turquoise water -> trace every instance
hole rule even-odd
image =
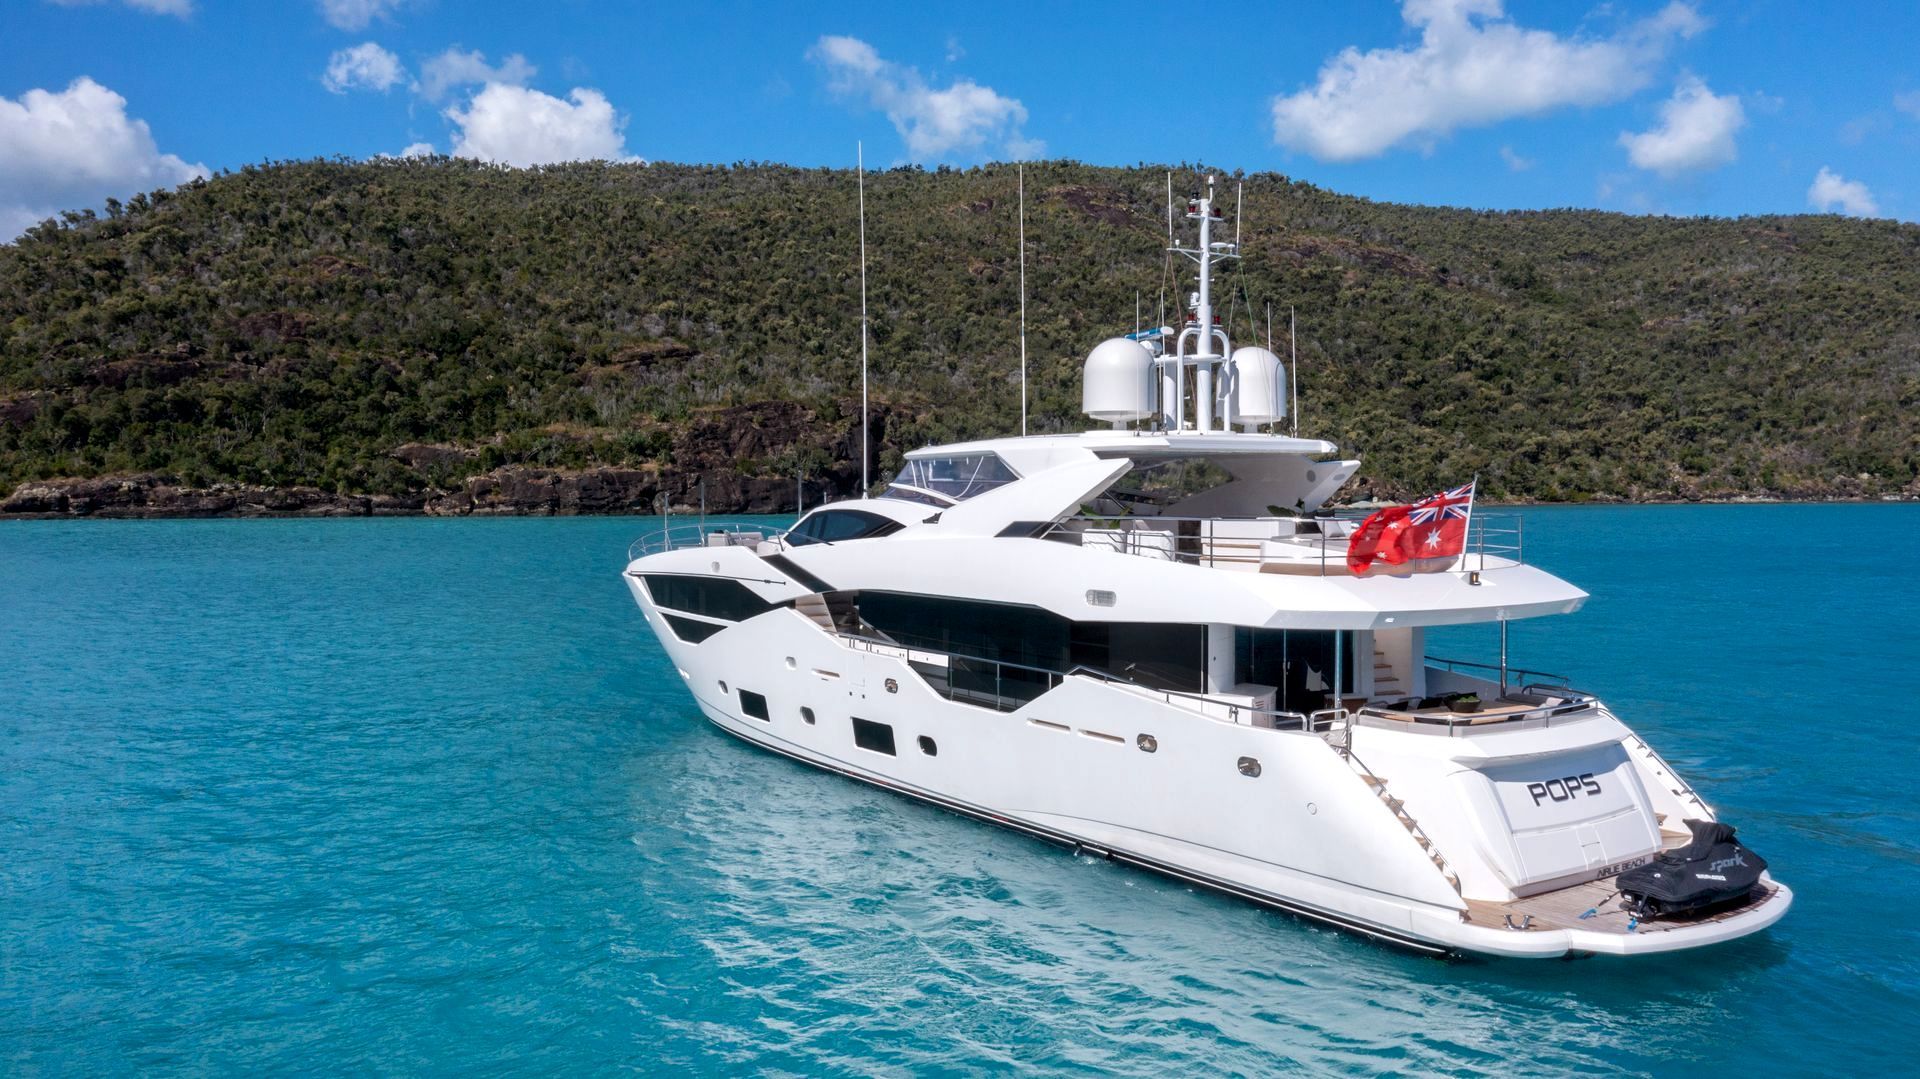
[[[1515,627],[1515,659],[1605,694],[1797,888],[1798,906],[1770,935],[1674,959],[1529,963],[1422,959],[954,817],[755,751],[703,725],[616,578],[628,540],[654,524],[639,519],[13,523],[0,528],[0,1073],[290,1071],[547,1074],[558,1071],[845,1073],[1002,1070],[1269,1073],[1292,1065],[1349,1072],[1763,1074],[1823,1071],[1911,1073],[1920,1042],[1920,814],[1914,807],[1912,673],[1920,648],[1911,560],[1920,506],[1739,506],[1527,510],[1528,556],[1595,593],[1581,615]],[[1491,654],[1491,630],[1457,631],[1446,651]]]

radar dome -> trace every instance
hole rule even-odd
[[[1093,419],[1111,422],[1123,422],[1144,419],[1155,414],[1154,358],[1151,352],[1139,342],[1122,337],[1107,340],[1095,347],[1086,360],[1083,377],[1083,411]]]
[[[1284,366],[1279,357],[1265,348],[1243,347],[1233,351],[1232,362],[1236,370],[1237,399],[1235,421],[1249,427],[1278,421],[1287,415],[1287,396]]]

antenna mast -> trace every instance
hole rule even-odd
[[[1024,220],[1024,162],[1019,167],[1019,259],[1020,315],[1021,403],[1021,435],[1026,437],[1028,425],[1027,356],[1027,337]]]
[[[863,144],[856,142],[859,203],[860,268],[861,282],[861,353],[862,477],[861,497],[865,497],[870,487],[869,474],[868,359],[868,327],[866,249],[864,214],[864,179]]]
[[[1206,175],[1203,194],[1188,200],[1186,217],[1198,223],[1198,245],[1192,249],[1169,245],[1169,254],[1180,254],[1192,259],[1198,267],[1198,290],[1191,297],[1185,328],[1176,336],[1174,354],[1161,357],[1160,366],[1171,369],[1174,430],[1189,430],[1185,414],[1186,376],[1190,367],[1193,374],[1194,415],[1192,429],[1201,431],[1230,430],[1234,419],[1234,367],[1228,329],[1219,325],[1213,310],[1212,273],[1215,263],[1239,257],[1238,241],[1214,241],[1213,225],[1224,224],[1224,217],[1214,201],[1215,176]]]
[[[1290,347],[1289,372],[1291,383],[1291,406],[1289,410],[1291,423],[1291,434],[1296,438],[1299,432],[1297,378],[1298,370],[1294,307],[1289,305],[1289,341]]]

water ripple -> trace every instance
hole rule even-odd
[[[1847,650],[1797,650],[1792,679],[1834,685],[1841,664],[1900,670],[1920,645],[1884,611],[1913,585],[1869,566],[1791,596],[1724,566],[1657,594],[1643,589],[1649,562],[1624,539],[1654,513],[1677,552],[1698,550],[1725,514],[1661,509],[1530,514],[1529,551],[1596,592],[1562,637],[1515,627],[1542,667],[1574,666],[1700,786],[1797,887],[1801,904],[1777,932],[1697,956],[1542,964],[1424,959],[898,799],[754,750],[704,728],[612,574],[636,521],[485,521],[49,523],[0,527],[0,947],[0,1069],[12,1074],[283,1071],[901,1074],[1027,1070],[1071,1074],[1541,1074],[1907,1070],[1920,1036],[1892,1018],[1920,1014],[1920,943],[1906,909],[1920,890],[1920,817],[1872,779],[1905,732],[1893,713],[1866,709],[1807,738],[1805,700],[1753,688],[1775,674],[1746,627],[1790,623],[1803,643],[1847,640]],[[1886,527],[1875,507],[1748,507],[1772,527],[1810,536]]]

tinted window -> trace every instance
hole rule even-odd
[[[743,620],[772,609],[773,605],[762,599],[738,582],[730,579],[670,574],[645,574],[643,578],[650,596],[658,606],[731,621]]]
[[[1068,657],[1068,622],[1059,616],[1035,607],[940,597],[863,590],[858,597],[859,614],[864,621],[893,640],[907,646],[1060,671]]]
[[[1236,629],[1236,681],[1275,686],[1280,690],[1276,706],[1285,711],[1314,711],[1329,704],[1336,632],[1325,630],[1282,630],[1241,627]],[[1342,694],[1352,694],[1356,679],[1353,631],[1339,631]]]
[[[858,718],[852,718],[855,743],[860,748],[889,755],[896,755],[893,731],[892,726]]]
[[[821,510],[814,513],[788,533],[786,537],[789,543],[798,546],[821,542],[840,542],[889,534],[898,531],[902,526],[892,519],[870,512],[854,510]]]
[[[726,628],[722,625],[696,620],[662,612],[662,616],[675,636],[688,643],[699,643]]]
[[[1072,657],[1074,664],[1102,670],[1127,681],[1158,689],[1188,692],[1205,692],[1205,627],[1185,624],[1146,624],[1111,622],[1074,623],[1072,634]]]
[[[741,689],[739,695],[743,713],[750,717],[765,721],[770,721],[770,715],[766,698],[761,694]]]
[[[890,639],[905,646],[1062,672],[1084,665],[1131,682],[1160,689],[1202,692],[1205,686],[1205,629],[1200,625],[1105,622],[1073,622],[1040,608],[942,597],[867,591],[858,594],[859,618]],[[1051,687],[1050,679],[990,665],[954,663],[951,676],[955,690],[982,691],[990,687],[1001,696],[1031,699]],[[1033,681],[1032,686],[1013,687],[1021,678]]]

